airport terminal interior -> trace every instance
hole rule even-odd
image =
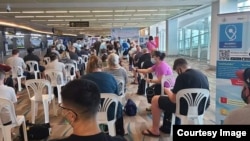
[[[250,59],[247,36],[250,32],[250,13],[250,0],[133,0],[70,0],[0,0],[0,64],[5,64],[11,67],[10,71],[5,73],[5,77],[14,76],[13,71],[16,66],[12,66],[7,60],[12,57],[15,50],[19,50],[18,56],[25,61],[25,57],[31,47],[34,55],[41,61],[37,63],[47,71],[50,61],[45,58],[51,58],[49,52],[58,52],[57,59],[65,64],[62,56],[66,55],[73,63],[75,77],[64,76],[67,82],[78,79],[87,74],[89,58],[96,55],[102,62],[103,67],[110,67],[107,61],[111,54],[118,54],[120,66],[124,68],[128,79],[122,83],[122,92],[118,99],[123,106],[123,121],[124,131],[123,138],[128,141],[173,141],[171,132],[161,132],[156,136],[148,131],[152,126],[153,117],[151,105],[148,101],[146,87],[143,88],[144,93],[138,93],[142,81],[137,81],[135,74],[140,74],[142,79],[148,79],[136,69],[135,61],[146,52],[152,55],[151,60],[155,58],[155,50],[166,55],[162,62],[168,64],[173,72],[170,77],[177,79],[179,72],[173,69],[174,61],[179,58],[184,58],[191,68],[201,71],[208,79],[209,86],[210,106],[205,111],[201,124],[210,125],[223,124],[223,120],[231,111],[245,105],[240,97],[242,86],[238,84],[234,71],[246,68]],[[28,79],[36,79],[47,80],[47,76],[39,70],[38,77],[35,77],[35,73],[21,66],[22,72],[30,71],[30,76],[19,74],[12,78],[17,101],[14,105],[16,115],[23,115],[26,120],[32,121],[32,115],[36,114],[35,119],[36,124],[50,123],[50,135],[41,140],[49,140],[68,137],[74,132],[70,123],[65,120],[58,106],[62,102],[56,94],[55,100],[56,116],[53,110],[53,102],[49,102],[49,109],[45,112],[42,102],[37,105],[37,113],[32,112],[31,98],[25,85]],[[4,139],[3,132],[5,126],[0,121],[0,140],[9,141],[21,141],[20,125],[9,130],[11,138]],[[132,116],[127,115],[124,108],[128,99],[132,99],[137,108],[136,115]],[[104,124],[100,124],[100,130],[106,134],[116,136]],[[48,79],[53,92],[57,94],[54,87],[65,86],[60,84],[52,85],[51,79]],[[153,85],[152,81],[159,79],[157,73],[153,73],[153,77],[149,82],[149,87]],[[164,120],[164,114],[160,115],[160,126]],[[160,81],[161,87],[165,86],[165,82]],[[145,136],[145,129],[150,134]],[[238,93],[237,97],[231,93]],[[160,92],[164,95],[162,87]],[[226,97],[225,93],[231,96]],[[239,65],[242,61],[244,65]],[[229,63],[234,65],[229,67]],[[153,46],[154,50],[149,49]]]

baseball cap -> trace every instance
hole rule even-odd
[[[249,88],[250,86],[250,68],[246,68],[245,70],[240,70],[236,71],[236,76],[241,80],[245,82],[248,86]]]

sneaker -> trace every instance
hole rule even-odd
[[[160,131],[166,134],[170,134],[171,130],[171,127],[167,127],[161,126],[159,129]]]

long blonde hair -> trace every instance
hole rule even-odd
[[[101,59],[97,56],[96,55],[92,55],[89,59],[87,66],[86,73],[92,73],[95,69],[100,68],[102,68],[102,63]]]

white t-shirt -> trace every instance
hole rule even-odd
[[[54,70],[58,71],[63,72],[63,73],[65,77],[65,71],[66,73],[65,69],[65,65],[57,60],[55,60],[47,64],[46,69],[47,70],[51,69]]]
[[[8,99],[9,100],[13,102],[14,103],[18,102],[17,101],[16,94],[15,95],[15,90],[11,87],[4,85],[0,85],[0,89],[1,93],[0,94],[0,98]],[[4,110],[0,111],[0,114],[1,120],[3,124],[6,123],[10,122],[10,120],[11,122],[9,113],[6,109],[2,109]]]
[[[6,64],[12,67],[13,69],[13,66],[18,66],[23,68],[24,71],[26,69],[26,65],[23,59],[23,58],[16,56],[11,56],[13,57],[9,57],[6,61]]]

